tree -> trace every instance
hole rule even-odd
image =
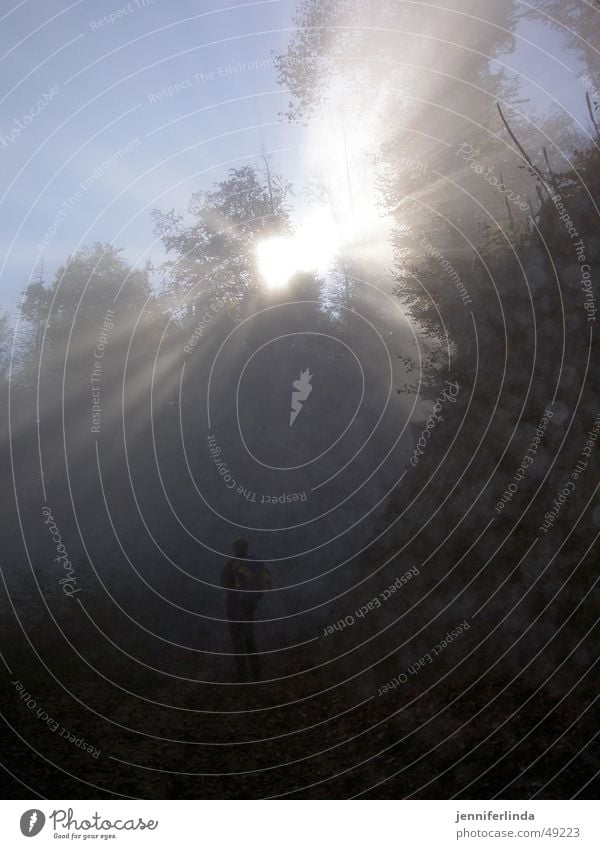
[[[166,265],[171,295],[178,306],[184,305],[187,315],[194,316],[204,302],[217,297],[239,297],[240,292],[250,292],[256,290],[258,283],[255,255],[256,241],[275,234],[288,233],[291,228],[287,203],[290,186],[280,175],[274,174],[268,157],[262,157],[266,169],[261,173],[253,164],[230,170],[228,178],[217,183],[212,190],[193,193],[189,205],[187,218],[173,210],[165,213],[158,210],[153,211],[156,233],[160,236],[167,251],[175,255]]]
[[[14,340],[14,330],[10,316],[5,310],[0,315],[0,380],[3,384],[7,381],[9,372],[12,351]]]
[[[96,243],[72,254],[57,270],[53,282],[48,285],[41,279],[29,284],[25,290],[18,322],[17,353],[14,364],[16,379],[15,388],[36,389],[52,398],[52,392],[61,392],[63,370],[67,364],[77,378],[67,382],[67,389],[71,388],[90,371],[94,349],[106,317],[120,329],[113,333],[112,349],[127,343],[136,324],[138,333],[144,332],[148,350],[156,336],[157,322],[163,310],[151,287],[148,264],[144,269],[133,268],[121,255],[121,250],[107,244]]]
[[[472,245],[480,240],[482,226],[489,223],[485,208],[500,222],[524,227],[527,213],[507,207],[505,195],[481,177],[479,169],[499,172],[497,136],[503,129],[495,103],[514,99],[516,83],[491,67],[490,58],[511,49],[513,40],[511,14],[515,3],[486,5],[485,14],[474,0],[460,0],[450,8],[443,2],[434,10],[430,5],[388,3],[383,0],[304,0],[295,18],[297,29],[285,53],[276,60],[280,81],[292,94],[287,113],[292,121],[342,113],[353,118],[344,125],[344,141],[370,127],[364,145],[371,155],[362,166],[371,170],[383,208],[393,222],[392,235],[399,296],[409,305],[411,318],[438,354],[448,329],[442,326],[436,304],[442,305],[453,314],[449,324],[459,333],[464,324],[464,306],[439,264],[451,265],[457,275],[472,262]],[[525,201],[536,181],[520,170],[521,158],[507,146],[501,168],[508,186],[518,185]],[[476,155],[476,168],[467,167],[458,152],[465,141]],[[351,207],[356,199],[349,183],[347,192]],[[471,198],[477,198],[483,207],[472,207]],[[428,287],[427,294],[418,281],[419,275]],[[407,274],[409,261],[413,274]]]
[[[37,280],[30,283],[25,290],[19,315],[18,350],[17,360],[19,365],[25,368],[31,368],[39,362],[42,346],[43,337],[48,315],[50,293],[43,280],[42,276]]]

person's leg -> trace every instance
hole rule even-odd
[[[232,646],[234,654],[236,681],[241,682],[246,681],[246,661],[245,654],[247,650],[245,645],[244,632],[244,624],[231,619],[229,624]]]
[[[253,680],[258,680],[260,676],[260,659],[256,643],[254,631],[254,621],[244,623],[244,638],[245,650],[247,654]],[[253,613],[248,618],[253,618]]]

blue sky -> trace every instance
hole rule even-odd
[[[40,253],[35,247],[46,237],[56,217],[60,218],[43,251],[48,276],[76,245],[102,238],[124,246],[132,262],[152,248],[151,207],[183,209],[191,191],[222,176],[227,167],[250,160],[264,144],[274,151],[277,165],[283,169],[298,143],[298,131],[279,121],[278,112],[286,106],[285,94],[276,88],[271,52],[285,47],[293,4],[269,1],[249,4],[211,3],[211,11],[198,12],[198,2],[169,3],[160,0],[139,9],[135,4],[83,2],[24,3],[0,23],[3,63],[0,133],[5,140],[43,96],[58,86],[58,93],[17,137],[1,149],[2,300],[15,300]],[[80,185],[104,163],[103,173],[74,203],[68,204]],[[107,168],[106,161],[137,138],[141,141]],[[98,22],[103,16],[127,8],[127,13],[102,27]],[[188,86],[170,96],[162,91],[186,81]],[[257,69],[237,69],[245,63]]]
[[[155,0],[51,1],[22,0],[0,15],[0,126],[1,306],[13,308],[39,257],[44,257],[47,280],[71,251],[95,240],[109,241],[123,247],[131,263],[161,255],[153,234],[150,210],[154,207],[184,209],[191,192],[222,177],[227,168],[253,160],[263,144],[274,153],[275,166],[293,179],[300,179],[298,151],[306,139],[301,128],[284,124],[277,114],[286,107],[287,95],[277,87],[271,56],[283,50],[289,38],[295,2],[276,0],[237,4],[216,0],[204,2]],[[519,33],[541,45],[549,56],[523,42],[505,61],[551,90],[556,98],[572,98],[577,77],[559,63],[560,38],[546,29],[529,23]],[[523,90],[544,108],[549,100],[528,83]],[[31,112],[45,94],[48,101],[35,117]],[[581,105],[577,117],[585,121],[580,85]],[[252,69],[238,68],[251,62]]]

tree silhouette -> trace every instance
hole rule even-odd
[[[270,162],[267,158],[262,175],[253,165],[245,165],[237,169],[230,169],[228,178],[217,183],[212,190],[195,192],[190,199],[187,216],[170,211],[165,213],[158,210],[153,211],[156,233],[160,236],[167,251],[175,256],[165,264],[168,282],[167,290],[174,304],[188,316],[193,318],[207,301],[216,298],[238,298],[245,292],[252,292],[257,289],[258,281],[254,250],[258,240],[279,233],[287,233],[291,229],[287,202],[291,186],[280,175],[273,173]]]

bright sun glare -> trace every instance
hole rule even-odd
[[[296,271],[293,253],[293,239],[282,237],[272,237],[259,243],[256,249],[259,270],[268,288],[281,288],[285,286]]]
[[[285,287],[297,272],[314,272],[323,273],[328,270],[340,246],[340,238],[334,223],[326,210],[322,209],[312,213],[308,216],[294,235],[289,237],[275,236],[264,240],[257,245],[256,252],[259,270],[268,288],[275,289]]]
[[[355,256],[360,245],[376,246],[381,255],[380,242],[386,231],[377,202],[377,193],[371,168],[366,167],[365,152],[373,147],[376,133],[373,120],[361,121],[345,118],[333,127],[323,122],[314,128],[308,145],[304,164],[308,174],[316,172],[329,199],[326,205],[322,203],[308,212],[293,235],[269,237],[256,245],[258,268],[267,288],[277,289],[286,287],[293,276],[299,272],[315,272],[323,276],[329,271],[342,246],[352,246]]]

